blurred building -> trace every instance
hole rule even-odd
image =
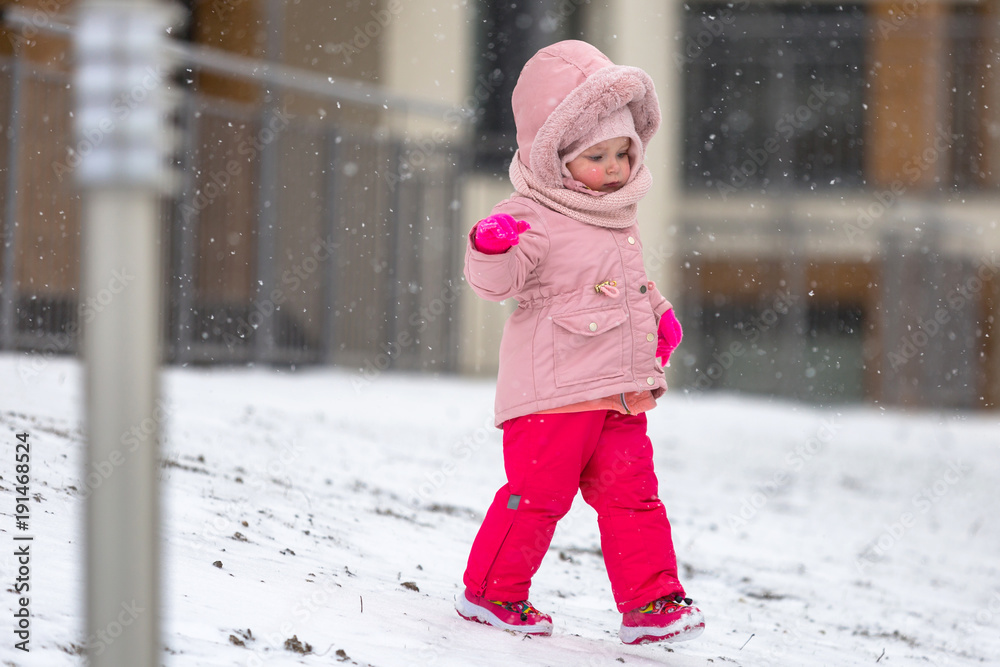
[[[97,143],[112,140],[118,124],[150,87],[169,85],[185,98],[176,125],[181,134],[174,195],[163,201],[164,314],[164,356],[173,363],[228,363],[252,361],[288,364],[327,362],[379,372],[389,367],[450,370],[457,368],[455,330],[449,317],[458,297],[425,296],[424,285],[434,285],[435,296],[459,274],[449,243],[457,232],[467,124],[458,107],[430,88],[414,96],[394,53],[410,41],[402,25],[405,7],[401,2],[284,3],[255,0],[201,0],[186,2],[190,20],[176,31],[186,61],[179,78],[166,81],[155,71],[114,106],[101,133],[81,138],[73,135],[70,43],[62,29],[71,30],[74,3],[68,0],[28,0],[7,4],[0,39],[0,122],[5,140],[0,146],[0,198],[6,244],[0,257],[0,348],[74,353],[82,322],[103,304],[78,299],[81,230],[73,172],[80,156]],[[465,80],[444,71],[439,74],[445,89],[464,90]],[[106,290],[107,300],[128,284],[126,276]],[[28,377],[37,370],[37,359],[25,364]]]
[[[232,55],[239,63],[194,64],[174,86],[189,93],[180,126],[186,131],[177,197],[164,203],[164,249],[169,285],[166,357],[172,362],[325,362],[343,365],[366,383],[387,368],[492,374],[503,319],[513,304],[489,304],[473,296],[459,276],[467,229],[512,190],[505,174],[514,138],[508,99],[521,65],[540,47],[563,38],[586,38],[617,62],[647,69],[657,83],[664,121],[648,157],[656,186],[639,208],[648,270],[677,308],[687,336],[671,367],[672,385],[692,391],[734,389],[827,403],[850,401],[948,407],[995,407],[1000,399],[1000,352],[995,345],[1000,286],[1000,170],[1000,2],[664,2],[541,0],[531,3],[382,0],[335,3],[267,3],[262,0],[192,0],[183,38],[191,48]],[[62,37],[6,23],[0,38],[0,198],[7,247],[0,257],[0,346],[72,352],[74,325],[87,311],[75,298],[80,233],[71,179],[73,153],[66,74],[71,60]],[[71,2],[24,1],[39,17],[71,16]],[[274,86],[236,64],[280,64],[283,84]]]
[[[921,2],[692,4],[685,13],[680,65],[684,70],[681,234],[687,313],[704,345],[685,377],[695,387],[719,385],[829,401],[863,398],[880,402],[946,406],[995,406],[1000,396],[996,319],[1000,284],[997,190],[1000,179],[1000,116],[997,112],[1000,2]]]

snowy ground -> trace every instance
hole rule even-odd
[[[703,637],[681,645],[623,646],[616,637],[619,622],[603,567],[594,512],[580,500],[561,524],[532,590],[532,602],[552,615],[557,626],[551,638],[524,638],[461,620],[451,607],[471,542],[494,491],[503,483],[499,432],[491,427],[492,382],[384,375],[367,384],[344,371],[202,370],[169,369],[164,371],[164,665],[655,665],[1000,665],[1000,418],[995,414],[892,414],[868,407],[828,410],[714,394],[669,396],[649,417],[662,496],[671,518],[684,581],[708,619]],[[36,377],[22,378],[24,356],[0,355],[0,433],[5,451],[0,484],[5,627],[0,636],[0,665],[82,665],[81,562],[82,468],[79,364],[70,359],[48,360]],[[13,433],[25,430],[32,439],[35,549],[31,654],[13,649]],[[284,648],[293,636],[313,650],[305,655]]]

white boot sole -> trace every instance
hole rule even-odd
[[[468,601],[463,593],[458,593],[455,599],[455,607],[458,614],[467,620],[481,623],[502,629],[525,634],[534,634],[547,636],[552,634],[552,623],[545,622],[532,626],[514,625],[505,623],[489,611]]]
[[[704,632],[705,626],[703,614],[689,614],[671,625],[663,627],[634,627],[620,626],[619,637],[624,644],[641,644],[664,641],[669,643],[692,640],[698,637]]]

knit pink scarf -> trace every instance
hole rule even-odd
[[[641,165],[638,171],[627,184],[617,191],[598,196],[561,187],[556,188],[545,185],[530,169],[523,165],[518,150],[513,157],[509,171],[510,180],[518,193],[571,218],[596,226],[614,229],[623,229],[637,223],[637,202],[646,195],[651,186],[651,176],[645,165]]]

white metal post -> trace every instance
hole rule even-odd
[[[83,350],[86,363],[86,411],[88,444],[85,476],[97,471],[100,481],[91,487],[86,512],[86,641],[91,667],[152,667],[161,663],[159,633],[159,569],[158,434],[163,411],[157,402],[157,373],[160,360],[160,198],[169,181],[168,158],[172,141],[168,124],[173,104],[169,91],[171,69],[165,61],[166,27],[177,22],[177,9],[148,0],[87,0],[81,3],[75,40],[77,65],[74,87],[77,96],[76,127],[82,160],[77,170],[84,205],[82,299],[91,305],[83,322]]]
[[[0,237],[0,254],[3,260],[3,269],[0,275],[0,349],[17,349],[17,316],[18,288],[15,269],[18,249],[17,219],[20,151],[19,140],[23,125],[20,117],[22,64],[20,54],[15,54],[11,64],[10,113],[7,125],[9,134],[7,168],[4,198],[4,221],[2,227],[3,233]]]

